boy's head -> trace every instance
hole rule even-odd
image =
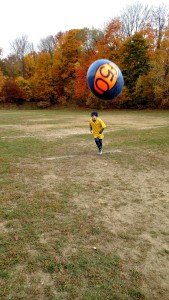
[[[97,119],[98,115],[98,113],[96,112],[92,112],[91,115],[93,121],[95,121]]]

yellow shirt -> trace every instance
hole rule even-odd
[[[102,132],[101,134],[99,133],[101,129],[102,130],[104,128],[106,128],[106,126],[104,122],[99,118],[97,118],[95,122],[92,119],[91,117],[89,125],[92,129],[94,137],[95,138],[103,139],[104,138],[104,134]]]

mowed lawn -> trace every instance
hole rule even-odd
[[[169,300],[169,111],[100,111],[99,116],[106,122],[103,156],[98,155],[95,143],[88,127],[91,111],[47,110],[0,110],[0,299],[61,300],[127,300],[132,299]]]

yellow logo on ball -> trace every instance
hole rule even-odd
[[[97,71],[96,72],[94,79],[94,90],[100,94],[107,92],[113,88],[116,83],[118,75],[118,73],[117,69],[115,65],[110,63],[107,63],[100,65]]]

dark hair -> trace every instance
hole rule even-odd
[[[91,113],[91,116],[95,116],[98,117],[98,113],[94,111],[94,112]]]

